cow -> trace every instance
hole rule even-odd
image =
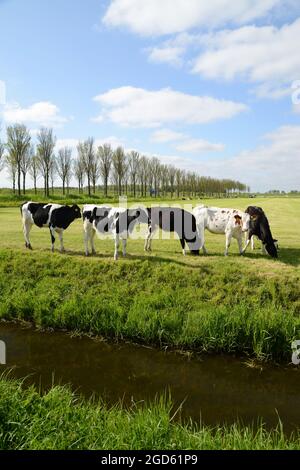
[[[151,242],[156,232],[159,228],[165,232],[176,233],[178,236],[181,244],[183,255],[186,256],[186,243],[188,246],[191,254],[197,256],[199,253],[200,242],[197,231],[196,220],[193,214],[180,208],[155,207],[147,210],[149,218],[148,227],[148,231],[145,242],[145,251],[151,251]]]
[[[231,244],[232,238],[236,238],[238,245],[240,254],[243,255],[243,232],[247,232],[249,228],[250,218],[249,214],[238,210],[232,209],[209,207],[203,205],[197,207],[192,211],[196,219],[198,234],[201,241],[201,245],[200,249],[202,249],[204,254],[208,254],[205,245],[205,229],[214,234],[225,234],[226,236],[225,256],[228,256],[229,248]]]
[[[21,207],[21,211],[25,244],[26,248],[32,250],[32,247],[29,236],[32,226],[35,225],[40,228],[49,227],[51,238],[51,246],[52,252],[54,252],[55,238],[56,232],[59,236],[61,248],[60,249],[61,253],[65,251],[63,241],[63,233],[76,218],[81,218],[81,213],[80,208],[76,205],[70,206],[55,204],[46,204],[31,202],[26,202]]]
[[[109,233],[112,234],[115,242],[115,246],[114,259],[117,260],[119,256],[119,249],[120,239],[122,239],[123,245],[123,256],[126,257],[127,242],[128,238],[132,233],[137,224],[148,223],[148,214],[145,209],[140,208],[136,209],[112,208],[104,205],[102,206],[85,205],[83,209],[83,213],[85,249],[86,256],[89,256],[89,242],[91,246],[92,253],[95,254],[94,238],[95,234],[102,236]]]
[[[278,258],[277,240],[274,240],[271,231],[270,227],[269,222],[262,208],[254,206],[250,206],[246,209],[246,213],[250,215],[250,222],[246,245],[243,251],[244,254],[252,240],[252,249],[254,246],[254,237],[256,236],[262,243],[262,250],[264,254],[269,254],[273,258]]]

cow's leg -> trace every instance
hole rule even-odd
[[[249,238],[248,238],[246,242],[246,244],[244,248],[245,249],[243,249],[241,254],[244,254],[248,248],[251,241]]]
[[[96,233],[94,229],[91,229],[90,238],[90,242],[93,256],[94,255],[96,255],[96,251],[94,242],[95,238],[95,233]]]
[[[31,245],[29,236],[32,226],[32,225],[29,221],[23,220],[23,230],[25,241],[25,247],[31,250],[32,250],[32,246]]]
[[[255,249],[255,241],[254,234],[251,238],[251,248],[253,252]]]
[[[262,253],[263,255],[267,255],[267,251],[265,246],[263,242],[262,243]]]
[[[61,253],[64,253],[65,251],[63,240],[63,230],[61,230],[57,233],[59,234],[60,244],[61,247],[60,250]]]
[[[180,239],[180,241],[182,248],[183,256],[186,256],[185,241],[184,239]]]
[[[145,243],[145,251],[147,251],[151,252],[151,246],[152,240],[157,230],[157,227],[149,226],[148,232]]]
[[[205,246],[205,228],[203,223],[200,223],[199,225],[198,223],[197,230],[200,241],[200,251],[202,250],[204,255],[206,255],[208,254],[207,250]]]
[[[88,256],[89,256],[89,247],[88,245],[90,237],[90,227],[88,226],[87,225],[85,221],[84,226],[84,237],[85,255]]]
[[[225,252],[225,256],[228,256],[228,252],[231,244],[232,237],[232,233],[229,231],[227,232],[226,233],[226,243]]]
[[[239,249],[240,255],[243,255],[244,251],[243,253],[243,247],[242,234],[239,234],[241,235],[237,237],[237,241]]]
[[[54,252],[55,238],[55,231],[53,227],[51,226],[48,228],[50,229],[51,243],[51,251]]]
[[[114,260],[117,261],[118,259],[118,254],[120,239],[119,234],[115,234],[115,245]]]
[[[122,239],[123,251],[123,257],[126,257],[127,240],[128,239],[124,238]]]

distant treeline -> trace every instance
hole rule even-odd
[[[224,195],[233,192],[240,192],[251,191],[246,185],[238,181],[227,179],[222,180],[198,175],[196,172],[179,169],[174,166],[161,163],[157,157],[147,157],[136,151],[125,152],[121,146],[114,150],[109,143],[96,147],[94,139],[90,138],[78,144],[76,158],[72,154],[72,148],[68,147],[61,148],[55,154],[56,139],[52,129],[42,128],[37,135],[37,144],[33,145],[29,130],[23,125],[15,124],[7,128],[7,134],[6,143],[0,143],[0,170],[5,167],[11,180],[13,192],[18,195],[25,194],[26,181],[29,176],[33,182],[35,194],[37,191],[38,180],[43,179],[44,193],[46,197],[50,196],[50,190],[54,188],[55,182],[61,180],[63,194],[68,193],[72,179],[76,180],[79,194],[86,191],[89,196],[95,193],[99,183],[103,188],[104,197],[108,195],[108,191],[113,191],[115,195],[126,195],[146,197],[150,194],[154,196],[173,196]]]

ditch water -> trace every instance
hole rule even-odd
[[[70,384],[72,388],[88,397],[93,394],[102,396],[110,405],[122,400],[125,406],[141,400],[150,401],[163,392],[170,391],[176,409],[183,403],[181,418],[189,418],[199,423],[201,419],[204,424],[233,423],[238,419],[244,424],[255,424],[260,417],[269,429],[278,424],[278,414],[282,420],[285,432],[289,432],[300,427],[300,369],[291,366],[283,367],[267,366],[255,368],[246,365],[246,359],[240,359],[228,356],[203,356],[191,359],[174,352],[163,352],[158,350],[127,344],[114,344],[93,340],[86,337],[73,338],[63,333],[42,333],[30,328],[24,328],[12,324],[0,323],[0,340],[6,342],[7,366],[0,366],[0,372],[13,368],[12,376],[19,378],[29,376],[26,383],[34,383],[46,390],[53,384]]]

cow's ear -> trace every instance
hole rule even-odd
[[[273,240],[274,243],[278,243],[278,240],[277,239],[273,239]]]

